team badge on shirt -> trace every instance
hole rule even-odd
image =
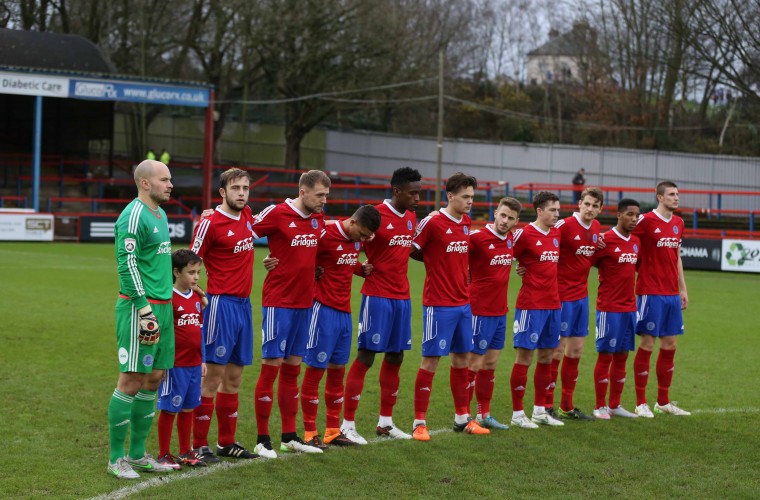
[[[673,226],[673,232],[676,234],[680,233],[679,232],[679,230],[677,226]]]
[[[464,228],[463,226],[463,230],[465,235],[469,234],[469,229],[466,225]]]
[[[411,232],[412,228],[412,223],[411,221],[407,221],[407,226],[409,231],[410,230]]]
[[[507,248],[510,248],[511,249],[513,245],[511,240],[508,240],[507,243]]]
[[[595,233],[592,237],[592,241],[595,243],[597,243],[598,239],[598,235],[596,234]]]
[[[639,249],[638,251],[638,247],[635,243],[633,246],[634,252],[638,253]]]
[[[132,253],[135,249],[136,245],[136,240],[132,238],[125,238],[124,243],[125,249],[128,253]]]
[[[355,248],[358,252],[359,251],[361,246],[360,242],[355,242]]]
[[[316,219],[312,219],[311,224],[314,229],[317,229],[318,225],[318,221]]]
[[[553,243],[555,247],[559,247],[559,244],[557,239],[555,237],[553,240]]]
[[[199,313],[201,312],[201,306],[200,302],[196,302],[196,308]]]

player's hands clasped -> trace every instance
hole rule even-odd
[[[160,330],[158,321],[152,310],[148,309],[147,311],[141,313],[139,319],[139,329],[138,338],[141,344],[146,345],[153,345],[159,342],[160,334]]]

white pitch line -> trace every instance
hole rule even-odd
[[[191,469],[186,472],[164,473],[133,485],[129,486],[91,498],[90,500],[105,500],[125,498],[129,496],[151,488],[182,480],[201,477],[221,471],[241,467],[254,465],[263,463],[269,460],[261,458],[256,460],[224,461],[219,464],[206,467],[196,468]],[[385,437],[378,437],[368,440],[368,444],[379,444],[397,441]],[[280,453],[275,460],[292,459],[306,454],[300,454]],[[450,432],[454,432],[449,428],[434,429],[429,432],[431,436]],[[331,454],[342,450],[338,448],[330,451]]]
[[[221,471],[235,468],[264,463],[267,459],[243,460],[234,462],[226,461],[217,465],[201,468],[192,469],[186,472],[165,474],[160,475],[134,485],[123,488],[91,498],[90,500],[120,499],[145,490],[177,481],[201,477]],[[716,414],[739,413],[760,413],[760,408],[746,407],[744,408],[724,408],[698,409],[690,410],[694,414]],[[377,437],[368,440],[368,444],[380,444],[395,441],[384,437]],[[452,428],[442,428],[429,431],[431,436],[452,432]],[[280,453],[276,460],[292,459],[303,454],[290,454]],[[337,449],[330,452],[334,453],[341,450]]]
[[[715,414],[738,413],[756,413],[760,412],[760,408],[747,407],[745,408],[725,408],[703,409],[696,409],[691,411],[692,413],[699,414]]]

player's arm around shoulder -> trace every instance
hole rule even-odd
[[[201,303],[201,305],[202,309],[207,307],[208,305],[208,301],[206,293],[200,286],[196,285],[195,284],[192,288],[193,292],[195,292],[199,296]]]
[[[426,245],[430,236],[431,231],[430,226],[434,226],[433,219],[439,214],[435,211],[435,215],[428,215],[419,222],[415,230],[410,251],[410,257],[415,260],[423,262],[423,249]]]

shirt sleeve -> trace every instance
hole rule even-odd
[[[192,241],[191,250],[202,258],[204,258],[205,250],[211,246],[211,243],[213,232],[209,233],[211,222],[211,218],[205,218],[196,226]]]
[[[142,241],[139,225],[129,223],[131,217],[122,217],[116,222],[115,231],[116,241],[115,243],[120,292],[129,297],[136,309],[142,308],[148,305],[140,272],[138,267],[137,256],[141,249]]]
[[[412,243],[415,248],[420,249],[424,248],[428,242],[431,229],[427,227],[431,224],[432,218],[431,216],[427,216],[419,223],[416,229],[414,237]]]
[[[255,217],[252,229],[254,239],[258,239],[273,234],[278,228],[278,218],[276,210],[275,212],[276,205],[271,205],[262,211]]]

